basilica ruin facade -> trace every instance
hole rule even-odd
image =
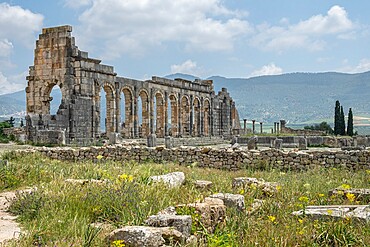
[[[100,60],[90,58],[87,53],[78,49],[71,34],[72,26],[59,26],[61,27],[44,28],[36,43],[34,65],[30,67],[26,90],[27,108],[26,127],[27,139],[36,143],[73,144],[87,145],[93,143],[102,136],[101,115],[101,99],[100,92],[104,90],[106,101],[106,112],[105,127],[106,135],[119,135],[125,138],[144,138],[155,133],[157,137],[171,136],[176,137],[229,136],[240,129],[238,113],[233,100],[225,88],[216,94],[211,80],[197,80],[193,82],[181,79],[170,80],[164,78],[154,77],[150,80],[141,81],[117,76],[112,66],[103,65]],[[61,104],[55,115],[50,114],[51,91],[55,86],[59,86],[62,96]]]

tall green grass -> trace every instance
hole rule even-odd
[[[244,195],[247,209],[256,198],[265,200],[264,206],[253,215],[228,208],[226,224],[213,233],[201,232],[202,239],[199,246],[370,246],[370,225],[349,219],[337,220],[312,220],[308,218],[292,216],[292,212],[309,205],[358,204],[369,203],[349,199],[341,196],[327,196],[328,190],[345,184],[357,188],[370,188],[370,171],[353,172],[339,169],[320,169],[303,172],[283,172],[276,170],[257,170],[247,169],[235,172],[199,168],[192,166],[180,166],[173,164],[158,164],[150,163],[140,164],[133,162],[113,162],[102,159],[98,162],[65,162],[49,159],[37,154],[30,154],[21,156],[11,152],[3,155],[2,159],[10,160],[8,165],[0,167],[0,191],[4,191],[31,187],[38,188],[30,194],[19,194],[11,206],[10,211],[19,215],[19,220],[24,230],[21,239],[7,244],[11,246],[106,246],[105,237],[112,229],[127,225],[142,225],[147,217],[169,206],[199,201],[213,193],[221,192],[240,193]],[[233,190],[231,186],[232,178],[242,176],[262,178],[268,181],[280,183],[281,187],[277,195],[265,196],[261,190],[255,187]],[[149,184],[149,176],[163,174],[174,171],[183,171],[186,175],[186,184],[179,188],[169,188],[161,184]],[[196,189],[192,182],[200,179],[214,182],[212,189],[208,191]],[[64,181],[71,178],[78,179],[96,179],[106,181],[100,184],[90,183],[82,185],[68,183]],[[89,224],[98,222],[105,223],[100,229],[92,228]]]

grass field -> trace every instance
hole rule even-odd
[[[364,204],[368,203],[349,197],[328,196],[328,190],[341,186],[364,188],[370,188],[370,171],[353,172],[339,169],[321,169],[304,172],[283,172],[276,170],[243,170],[235,172],[197,168],[195,164],[187,166],[179,166],[175,164],[158,164],[150,163],[140,164],[133,162],[122,163],[102,160],[96,163],[90,162],[63,162],[56,160],[51,160],[36,154],[32,154],[21,157],[11,152],[2,154],[2,159],[9,160],[9,165],[0,167],[0,192],[28,187],[38,188],[35,192],[18,196],[11,206],[10,211],[19,215],[18,219],[25,231],[20,240],[11,242],[7,246],[38,246],[110,246],[105,241],[105,236],[113,229],[126,225],[143,225],[146,218],[171,205],[194,202],[214,193],[221,192],[240,193],[244,195],[247,209],[256,198],[265,200],[264,206],[252,215],[228,208],[226,224],[211,234],[195,227],[193,233],[202,238],[198,245],[203,246],[370,246],[370,224],[349,219],[337,220],[314,220],[304,217],[292,216],[292,212],[310,205],[351,204]],[[277,194],[266,196],[257,188],[253,187],[235,191],[231,187],[232,178],[242,176],[262,178],[268,181],[280,183],[281,187]],[[186,175],[186,184],[179,188],[169,188],[160,184],[149,184],[148,176],[168,173],[173,171],[183,171]],[[97,184],[75,185],[64,182],[68,178],[109,180],[109,183]],[[192,183],[196,179],[211,180],[214,184],[210,191],[197,190]],[[99,229],[88,227],[93,222],[109,223],[110,227]]]

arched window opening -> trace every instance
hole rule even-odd
[[[59,108],[63,107],[62,102],[62,92],[59,86],[58,85],[54,85],[50,93],[50,103],[49,101],[50,107],[50,115],[56,115],[59,109]]]

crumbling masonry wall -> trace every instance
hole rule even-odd
[[[155,134],[159,137],[170,136],[178,137],[197,136],[226,136],[238,131],[240,127],[239,119],[235,104],[228,92],[224,89],[216,95],[213,86],[213,82],[209,80],[197,80],[193,82],[181,79],[171,80],[157,77],[144,81],[135,80],[117,76],[112,66],[103,65],[100,60],[89,58],[88,53],[79,50],[71,34],[72,26],[61,26],[43,29],[36,43],[34,65],[30,67],[26,90],[27,108],[26,127],[27,139],[36,143],[75,144],[85,145],[93,143],[102,135],[101,126],[100,91],[104,90],[106,101],[106,112],[105,127],[107,135],[118,133],[126,138],[137,138]],[[51,90],[58,85],[62,94],[62,100],[56,115],[50,115]],[[121,100],[125,103],[121,110]],[[121,121],[121,111],[125,113]]]

